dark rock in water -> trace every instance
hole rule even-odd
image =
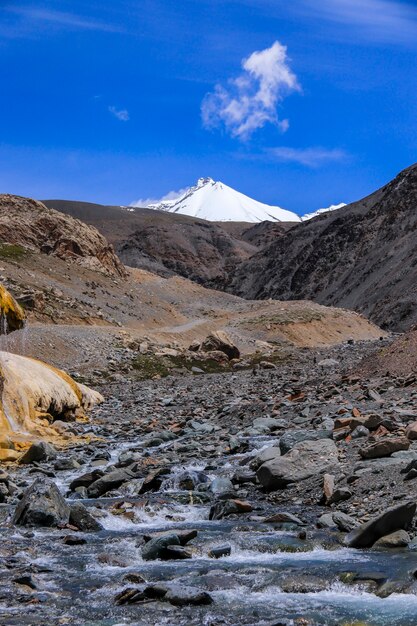
[[[363,548],[372,546],[377,540],[398,530],[405,530],[410,526],[416,510],[416,503],[412,502],[408,502],[398,506],[392,507],[383,512],[381,515],[361,525],[350,532],[345,538],[345,544],[350,547]]]
[[[12,579],[14,583],[21,584],[19,585],[24,585],[32,589],[37,589],[37,586],[31,574],[21,574],[23,575],[19,575]]]
[[[230,515],[251,512],[253,507],[248,502],[237,500],[226,500],[214,503],[210,509],[209,516],[209,520],[219,520]]]
[[[141,552],[143,560],[157,560],[155,559],[167,560],[174,557],[167,548],[170,546],[180,546],[180,541],[178,535],[175,533],[166,533],[152,539],[143,546]]]
[[[192,559],[192,553],[184,547],[180,545],[181,546],[174,545],[170,545],[166,547],[164,555],[164,559],[168,560],[185,559]]]
[[[146,493],[150,491],[157,491],[161,486],[163,482],[165,476],[170,473],[169,468],[159,468],[159,469],[151,471],[145,478],[138,493]]]
[[[287,430],[283,436],[279,439],[279,447],[282,455],[284,455],[294,448],[298,443],[306,441],[316,441],[322,439],[333,439],[333,431],[323,430],[303,430]]]
[[[87,543],[87,541],[85,538],[76,536],[77,535],[69,535],[65,537],[64,538],[63,543],[67,545],[72,546],[83,545]]]
[[[220,499],[228,499],[236,495],[232,482],[226,478],[218,477],[213,480],[210,485],[209,490],[213,495]]]
[[[323,439],[316,441],[307,441],[299,443],[289,452],[285,456],[276,458],[266,462],[258,469],[257,474],[260,484],[268,489],[278,489],[283,488],[292,483],[299,482],[308,478],[328,471],[338,466],[338,458],[337,449],[333,441],[329,439]]]
[[[198,533],[197,529],[192,529],[188,530],[176,530],[175,534],[179,540],[181,546],[184,546],[192,540],[197,537]],[[167,532],[160,532],[150,535],[144,535],[143,539],[147,543],[153,539],[166,536]],[[167,534],[172,534],[171,532]]]
[[[97,521],[84,505],[79,502],[73,503],[70,508],[70,516],[69,520],[71,524],[77,527],[80,531],[87,532],[98,532],[103,530],[103,526]]]
[[[114,489],[116,489],[124,483],[134,477],[134,473],[129,471],[129,469],[126,468],[122,469],[117,469],[104,475],[87,487],[88,498],[97,498]]]
[[[117,605],[132,604],[143,601],[147,598],[146,597],[143,589],[131,587],[125,589],[120,592],[115,596],[114,601]]]
[[[170,602],[173,606],[202,605],[208,605],[213,603],[213,599],[207,592],[189,587],[177,585],[171,585],[163,599],[165,601]]]
[[[304,524],[299,518],[287,512],[279,512],[268,517],[264,519],[264,523],[271,523],[275,524],[288,523],[303,526]]]
[[[218,546],[210,549],[208,553],[209,558],[216,558],[214,559],[220,558],[224,556],[229,556],[231,553],[231,546],[228,544],[223,544],[225,545]]]
[[[76,488],[82,487],[87,488],[93,483],[103,476],[104,472],[101,470],[97,469],[90,472],[84,474],[76,478],[70,483],[69,487],[71,491],[75,491]]]
[[[24,494],[15,511],[13,519],[13,523],[17,525],[55,527],[68,523],[70,515],[70,508],[57,487],[52,481],[46,478],[38,478],[29,488]]]
[[[192,471],[190,472],[184,472],[178,476],[177,481],[178,487],[181,489],[190,491],[194,489],[197,485],[204,484],[208,483],[210,480],[208,476],[202,472],[196,471]]]
[[[35,462],[40,462],[45,461],[56,458],[57,454],[57,450],[50,444],[42,441],[33,443],[30,447],[19,460],[19,464],[29,464]]]

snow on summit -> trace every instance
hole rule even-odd
[[[276,206],[271,206],[255,200],[235,190],[221,182],[217,182],[210,178],[200,178],[195,186],[189,188],[177,198],[147,205],[147,208],[182,214],[210,221],[257,222],[265,221],[300,222],[300,217],[296,214]]]

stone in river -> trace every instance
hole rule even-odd
[[[216,559],[220,558],[224,556],[229,556],[231,553],[231,547],[229,544],[225,544],[220,546],[214,547],[209,550],[208,555],[210,558],[214,558]]]
[[[70,510],[70,523],[75,526],[81,531],[86,532],[98,532],[103,530],[103,526],[98,522],[83,504],[77,502],[72,504]]]
[[[52,481],[47,478],[43,477],[37,479],[26,491],[16,508],[13,519],[13,523],[17,525],[55,527],[69,523],[70,512],[70,508],[57,487]]]
[[[180,541],[177,534],[168,532],[159,536],[155,537],[146,543],[142,548],[142,558],[145,560],[157,560],[155,559],[168,560],[176,557],[166,549],[170,546],[180,546]]]
[[[163,600],[168,602],[175,606],[198,605],[208,605],[213,603],[212,597],[205,591],[193,588],[174,584],[176,585],[171,585],[163,599]]]

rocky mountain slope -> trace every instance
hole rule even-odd
[[[95,270],[99,270],[115,276],[124,277],[126,272],[122,264],[116,255],[112,247],[96,229],[80,221],[49,208],[37,201],[13,195],[3,194],[0,198],[0,242],[10,246],[3,251],[11,256],[23,253],[22,249],[58,257],[84,266]]]
[[[175,213],[137,208],[133,212],[118,206],[105,206],[89,203],[59,200],[45,200],[45,204],[56,209],[95,226],[113,245],[121,260],[129,266],[147,270],[163,276],[178,274],[209,287],[221,289],[228,283],[237,265],[254,254],[263,246],[280,236],[294,225],[290,222],[263,222],[255,225],[245,222],[211,222]]]
[[[417,164],[400,173],[393,181],[364,199],[338,210],[330,212],[296,226],[255,255],[237,269],[230,288],[235,293],[247,298],[310,299],[321,303],[347,307],[361,312],[383,327],[403,331],[417,322],[417,253],[416,240],[417,218]]]

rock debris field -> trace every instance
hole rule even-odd
[[[92,626],[206,625],[362,625],[411,626],[417,622],[417,530],[415,517],[417,497],[417,393],[415,376],[366,378],[358,373],[361,358],[373,359],[374,342],[359,343],[319,350],[302,349],[292,360],[281,365],[219,374],[168,376],[164,379],[139,381],[130,375],[88,380],[106,397],[105,403],[93,410],[88,423],[54,422],[62,434],[83,436],[86,442],[60,450],[44,442],[33,444],[16,465],[1,465],[0,482],[1,567],[0,572],[0,623],[5,626],[57,624]]]

